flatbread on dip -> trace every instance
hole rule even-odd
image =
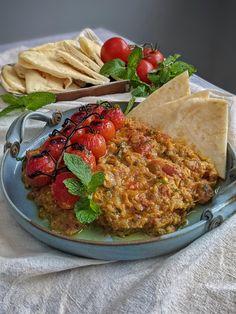
[[[138,115],[143,115],[147,113],[148,111],[162,103],[165,103],[186,96],[190,95],[189,77],[188,72],[189,71],[185,71],[168,82],[154,92],[149,96],[139,105],[132,110],[128,115],[128,117],[134,117]]]
[[[147,123],[154,128],[158,128],[169,135],[173,138],[185,141],[186,143],[195,147],[199,153],[213,161],[220,177],[224,179],[225,177],[226,166],[227,146],[228,120],[228,104],[225,100],[219,99],[199,97],[190,97],[152,107],[152,111],[148,111],[142,116],[134,114],[133,117],[143,122]]]

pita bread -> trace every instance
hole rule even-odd
[[[224,179],[226,167],[227,145],[228,119],[228,104],[225,100],[210,98],[189,97],[175,102],[170,102],[157,107],[151,112],[155,117],[150,124],[152,127],[159,128],[166,133],[175,139],[184,140],[186,143],[195,147],[199,153],[213,161],[220,177]]]
[[[34,47],[30,48],[29,49],[29,50],[34,51],[46,51],[51,50],[64,49],[64,43],[66,43],[70,45],[76,45],[77,42],[74,40],[63,40],[65,41],[61,41],[50,43],[49,43]]]
[[[23,78],[24,80],[25,76],[25,73],[26,69],[21,65],[18,63],[14,64],[13,66],[16,73],[19,78]]]
[[[69,53],[75,58],[79,60],[86,66],[92,70],[96,71],[94,72],[99,72],[101,67],[96,63],[92,60],[78,48],[74,45],[69,43],[66,41],[63,43],[64,49],[65,51]]]
[[[128,115],[128,117],[142,116],[145,112],[146,113],[162,103],[164,103],[175,100],[182,97],[190,95],[189,77],[188,72],[189,71],[185,71],[168,82],[154,92],[149,96],[140,104],[131,111]]]
[[[47,73],[43,73],[36,70],[31,70],[29,69],[25,71],[26,92],[29,93],[41,91],[50,92],[60,92],[65,91],[65,89],[77,89],[79,88],[75,85],[72,86],[72,80],[65,79],[59,78],[54,77]]]
[[[202,98],[206,99],[209,98],[209,91],[205,90],[204,91],[200,91],[189,96],[182,97],[174,101],[166,103],[161,103],[157,104],[154,106],[149,106],[149,109],[145,111],[137,110],[139,111],[132,110],[136,112],[130,117],[132,117],[136,118],[145,123],[148,124],[153,127],[156,127],[157,115],[157,111],[160,109],[162,113],[162,117],[165,116],[174,118],[175,113],[175,109],[179,107],[183,103],[189,99],[194,98]],[[166,125],[166,120],[162,119],[159,123],[158,127],[162,128]]]
[[[92,70],[88,67],[84,65],[84,63],[80,61],[81,60],[75,58],[67,52],[66,52],[62,50],[58,50],[56,53],[57,57],[58,57],[58,61],[69,64],[82,73],[83,73],[92,77],[95,79],[104,81],[105,83],[109,83],[110,80],[106,77]]]
[[[20,54],[19,59],[19,64],[27,68],[31,69],[35,69],[52,75],[59,78],[67,78],[71,77],[71,78],[80,80],[95,85],[103,85],[105,82],[102,80],[98,80],[90,77],[76,70],[70,66],[66,64],[56,61],[56,51],[25,51]]]
[[[1,72],[1,78],[3,86],[8,92],[16,92],[25,93],[25,84],[24,80],[18,77],[15,70],[13,66],[7,65],[6,65],[2,67]]]
[[[101,67],[102,67],[104,63],[102,61],[100,57],[101,48],[102,47],[91,40],[83,36],[82,35],[79,39],[80,47],[83,52],[90,58],[94,61]]]

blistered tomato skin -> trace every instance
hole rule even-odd
[[[63,181],[70,178],[76,178],[76,176],[70,172],[62,172],[57,175],[55,180],[52,184],[51,187],[52,194],[55,201],[60,208],[67,210],[73,209],[76,202],[77,201],[79,200],[79,196],[76,196],[69,193],[68,190]]]
[[[55,164],[51,157],[46,155],[40,156],[41,155],[37,155],[30,157],[26,162],[26,180],[29,185],[33,187],[41,187],[45,185],[50,184],[52,179],[51,176],[53,173],[55,169]]]
[[[58,136],[49,137],[43,145],[42,144],[41,151],[48,151],[55,161],[57,161],[62,153],[63,150],[66,143],[66,137],[62,135],[58,135]]]
[[[115,127],[111,120],[104,119],[98,119],[91,122],[90,127],[95,131],[102,135],[105,139],[107,141],[111,140],[114,137],[115,133]]]
[[[91,151],[95,157],[97,159],[105,155],[106,153],[106,142],[103,136],[99,134],[86,133],[81,135],[77,138],[77,143],[80,144],[84,145],[87,149]]]
[[[131,52],[131,50],[129,46],[122,38],[118,37],[115,37],[108,39],[103,45],[101,49],[101,58],[104,63],[105,63],[114,59],[118,58],[125,62],[126,63],[128,62],[128,58]]]
[[[105,119],[110,120],[113,124],[114,125],[116,130],[117,130],[123,127],[125,122],[125,118],[124,114],[120,108],[119,107],[117,108],[105,109],[102,114],[104,118]]]

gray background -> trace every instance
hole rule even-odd
[[[134,0],[130,1],[120,0],[96,0],[77,1],[55,0],[44,1],[28,0],[12,0],[4,1],[0,0],[0,44],[56,34],[78,31],[85,27],[104,27],[129,38],[138,43],[151,42],[157,43],[165,55],[176,53],[182,54],[184,60],[195,65],[198,69],[198,75],[223,88],[236,94],[235,74],[236,70],[236,38],[235,34],[236,28],[236,1],[232,0],[197,0]]]

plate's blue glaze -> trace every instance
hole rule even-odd
[[[108,235],[98,228],[90,228],[86,229],[72,237],[67,237],[59,235],[50,231],[47,222],[38,217],[38,211],[34,203],[27,199],[27,192],[21,180],[21,163],[11,156],[9,149],[7,149],[2,160],[1,169],[1,182],[3,191],[10,205],[9,207],[16,219],[27,231],[40,240],[50,245],[63,251],[78,255],[107,260],[128,260],[152,257],[161,255],[175,251],[185,246],[209,230],[210,219],[201,219],[202,213],[208,209],[211,210],[213,218],[221,216],[223,220],[233,214],[236,208],[235,204],[236,198],[236,186],[234,173],[235,159],[235,154],[229,146],[228,153],[228,167],[226,180],[219,185],[219,191],[210,203],[197,207],[189,213],[186,223],[176,232],[159,237],[152,237],[139,233],[122,238]],[[24,142],[20,144],[20,151],[18,156],[23,156],[28,149],[32,149],[39,146],[55,127],[46,126],[40,136],[29,142]],[[21,117],[13,125],[7,135],[7,141],[13,142],[21,140],[22,127],[24,127],[23,118]],[[67,111],[63,114],[62,121],[73,113],[76,109]],[[61,127],[62,122],[56,126]]]

